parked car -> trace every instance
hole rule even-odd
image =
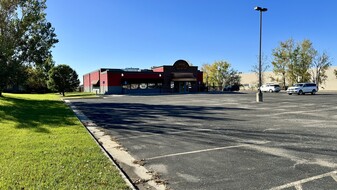
[[[225,87],[224,87],[223,91],[239,91],[240,90],[240,86],[238,85],[230,85]]]
[[[316,94],[316,93],[318,90],[317,85],[314,83],[298,83],[293,86],[288,88],[287,91],[288,94],[291,95],[294,93],[298,94],[298,95],[302,94],[303,95],[306,93],[311,93],[312,95]]]
[[[279,85],[277,84],[264,84],[266,85],[262,85],[260,88],[261,91],[264,92],[272,92],[270,93],[275,92],[280,92],[281,89]]]

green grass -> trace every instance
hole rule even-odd
[[[68,107],[61,101],[59,95],[51,94],[44,95],[4,94],[4,98],[0,96],[0,189],[128,189],[128,187],[119,174],[117,170],[100,149]]]
[[[95,93],[89,92],[67,92],[69,93],[65,93],[65,97],[64,97],[65,99],[74,98],[89,98],[98,97]]]

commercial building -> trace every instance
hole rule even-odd
[[[326,81],[321,85],[319,87],[320,92],[321,90],[336,91],[337,89],[337,79],[334,73],[334,70],[337,70],[337,66],[332,66],[325,73],[327,77]],[[242,86],[239,90],[256,90],[256,89],[258,85],[258,76],[254,73],[243,73],[239,76],[241,76],[241,82]],[[263,82],[264,84],[269,83],[275,83],[282,84],[281,80],[277,81],[273,80],[271,80],[276,78],[281,79],[281,76],[277,76],[272,72],[266,72],[262,73],[263,78]],[[287,81],[286,85],[290,85]],[[311,74],[312,70],[310,70]]]
[[[203,83],[203,72],[199,71],[197,66],[190,66],[185,60],[178,60],[171,66],[165,65],[167,66],[154,67],[151,69],[142,70],[134,68],[124,69],[118,69],[102,68],[84,75],[83,80],[84,92],[93,92],[99,94],[121,94],[144,93],[186,93],[203,91],[204,88]]]

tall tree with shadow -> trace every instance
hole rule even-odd
[[[70,92],[75,91],[75,89],[79,86],[80,82],[77,73],[70,66],[62,64],[55,67],[50,70],[49,75],[48,87],[53,90],[60,92],[64,96],[65,96],[65,92]]]
[[[0,97],[2,93],[9,85],[16,86],[23,82],[22,80],[26,73],[26,68],[29,66],[38,67],[42,67],[46,60],[51,57],[51,48],[58,42],[51,23],[47,21],[45,12],[46,6],[46,0],[0,0],[0,81]]]

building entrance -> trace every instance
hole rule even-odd
[[[186,86],[185,82],[179,82],[179,93],[186,93]]]
[[[176,82],[178,87],[178,92],[181,93],[189,93],[191,88],[191,82],[179,81],[180,82]]]

